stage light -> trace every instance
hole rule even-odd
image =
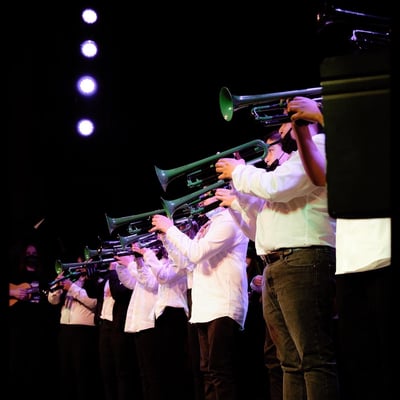
[[[81,27],[81,34],[80,43],[78,44],[80,53],[79,68],[80,71],[76,79],[76,90],[80,97],[77,102],[78,112],[76,125],[76,129],[79,135],[88,137],[93,134],[96,130],[98,122],[97,119],[101,117],[98,108],[100,103],[98,98],[98,82],[99,78],[98,73],[98,59],[99,45],[98,41],[99,29],[97,25],[99,17],[98,11],[93,8],[85,8],[80,11],[82,20]],[[90,119],[82,116],[90,113]]]
[[[88,24],[94,24],[97,20],[98,19],[97,12],[94,10],[90,8],[85,8],[87,9],[84,9],[81,15],[84,22]]]
[[[98,47],[97,43],[93,40],[89,40],[89,39],[82,42],[80,47],[81,49],[81,53],[84,57],[89,58],[93,58],[97,55],[98,51]]]
[[[84,75],[86,76],[82,76],[78,79],[77,86],[78,92],[82,95],[86,97],[89,97],[94,95],[97,91],[97,86],[98,88],[97,82],[95,78],[89,75]]]
[[[82,118],[82,119],[78,121],[77,126],[77,130],[80,135],[85,137],[89,136],[93,134],[95,130],[95,126],[93,121],[90,119],[86,118]]]

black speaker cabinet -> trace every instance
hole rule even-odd
[[[390,51],[381,51],[377,53],[359,54],[327,58],[321,63],[321,81],[326,139],[328,204],[330,216],[337,218],[370,218],[391,216],[391,84]]]

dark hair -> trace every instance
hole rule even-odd
[[[250,241],[248,245],[247,250],[246,258],[250,258],[251,259],[250,263],[247,268],[247,274],[249,282],[250,282],[253,277],[262,273],[263,268],[260,257],[257,255],[254,243],[253,241]]]
[[[265,141],[269,140],[274,144],[281,142],[282,138],[280,133],[278,129],[275,129],[269,133],[266,137]]]

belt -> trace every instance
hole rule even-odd
[[[312,245],[313,246],[303,247],[285,248],[281,248],[260,256],[261,259],[265,265],[274,263],[275,262],[282,258],[281,257],[290,255],[294,252],[301,250],[306,250],[320,248],[326,248],[330,246],[326,246]]]
[[[102,325],[113,326],[113,321],[112,321],[105,319],[99,319],[99,325]]]
[[[259,256],[265,265],[270,264],[280,259],[281,255],[281,252],[279,251],[274,251],[264,255]]]

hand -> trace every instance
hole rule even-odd
[[[257,275],[255,276],[254,276],[252,281],[254,285],[258,287],[262,287],[262,279],[263,279],[262,275]]]
[[[139,247],[141,246],[137,243],[133,243],[131,247],[132,251],[142,256],[143,256],[145,252],[147,249],[144,247]]]
[[[236,197],[235,193],[232,189],[218,188],[215,193],[215,197],[220,201],[220,206],[225,207],[230,207],[232,203],[235,199]]]
[[[323,115],[320,109],[318,104],[315,100],[305,97],[297,96],[288,101],[287,108],[288,113],[292,113],[291,118],[292,121],[303,120],[313,123],[320,123],[323,127],[324,123]]]
[[[112,270],[116,270],[116,268],[118,264],[116,261],[112,261],[114,262],[110,262],[109,266],[109,270],[112,271]]]
[[[153,227],[148,231],[151,232],[159,232],[166,233],[169,228],[174,225],[174,224],[173,220],[163,215],[157,214],[152,217],[152,223]]]
[[[232,174],[237,165],[241,165],[245,164],[245,160],[243,159],[239,159],[239,160],[232,158],[222,158],[217,161],[215,165],[215,169],[218,174],[218,179],[225,180],[231,180],[232,178]]]
[[[73,282],[69,279],[66,279],[62,281],[62,285],[64,290],[67,291],[69,290]]]
[[[12,297],[13,297],[19,300],[28,300],[30,296],[29,289],[21,287],[17,287],[19,288],[10,289],[9,292],[9,296]]]
[[[255,276],[254,276],[250,283],[250,286],[253,292],[261,293],[262,291],[263,278],[262,275],[257,275]]]
[[[115,259],[118,263],[119,264],[123,266],[128,267],[129,264],[133,261],[134,261],[134,256],[132,255],[121,256],[115,255],[114,257]]]
[[[97,276],[97,265],[88,265],[84,268],[86,269],[86,274],[89,279],[92,279]]]

